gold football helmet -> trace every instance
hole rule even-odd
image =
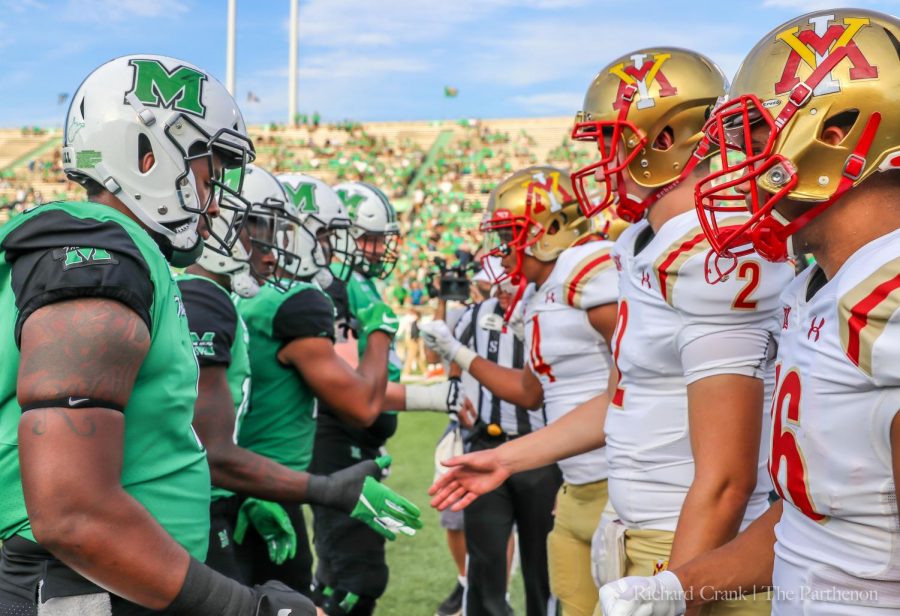
[[[505,256],[512,252],[516,254],[515,268],[509,272],[490,272],[495,282],[520,277],[524,255],[532,256],[543,262],[553,261],[566,249],[591,232],[591,222],[580,213],[569,172],[550,166],[534,166],[516,172],[495,188],[491,194],[481,228],[485,235],[486,256],[482,259],[485,267],[491,268],[490,256]]]
[[[860,9],[837,9],[810,13],[775,28],[756,45],[744,61],[732,85],[728,102],[718,107],[706,127],[706,140],[719,151],[722,167],[697,184],[696,202],[702,225],[716,253],[735,257],[755,250],[771,261],[787,259],[787,238],[837,200],[846,191],[860,184],[875,172],[900,169],[900,21],[896,17]],[[811,206],[790,223],[772,209],[784,197]],[[746,212],[748,206],[753,216],[741,226],[719,227],[716,219],[726,212]],[[824,141],[823,133],[834,126],[842,128],[847,134],[837,145]],[[730,189],[743,184],[750,194],[736,194]]]
[[[600,159],[574,172],[572,176],[578,198],[585,216],[591,216],[617,202],[617,215],[628,222],[636,222],[642,218],[646,209],[684,179],[702,157],[701,153],[692,163],[692,156],[703,135],[702,130],[710,110],[726,90],[726,79],[717,65],[699,53],[679,48],[661,47],[643,49],[618,58],[601,70],[588,88],[581,111],[577,113],[572,135],[573,140],[597,142]],[[640,201],[627,191],[628,181],[657,191]],[[594,177],[603,184],[599,199],[591,198],[590,185]]]

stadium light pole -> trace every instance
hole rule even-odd
[[[298,37],[298,4],[299,0],[290,0],[290,35],[289,52],[288,117],[288,126],[292,125],[297,112],[297,73],[298,69],[297,65]]]
[[[227,37],[226,60],[226,88],[232,96],[235,96],[235,51],[236,29],[236,4],[237,0],[228,0],[227,21]]]

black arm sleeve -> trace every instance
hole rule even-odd
[[[223,290],[209,279],[180,279],[178,283],[187,317],[194,351],[200,366],[221,365],[228,367],[231,363],[231,349],[235,338],[237,326],[237,312],[230,299]]]
[[[19,312],[15,328],[15,339],[18,346],[23,324],[30,315],[41,307],[57,302],[79,298],[106,298],[119,301],[138,314],[151,332],[151,308],[153,301],[153,286],[145,265],[128,255],[109,250],[86,248],[58,248],[19,255],[12,265],[12,284]],[[77,265],[65,265],[78,259],[83,261]],[[72,255],[77,251],[83,251],[77,256]]]
[[[306,288],[288,297],[280,306],[273,320],[273,333],[276,338],[287,341],[299,338],[322,337],[334,341],[334,307],[330,299],[321,291],[315,288]]]
[[[23,323],[36,310],[51,303],[78,298],[107,298],[121,302],[137,313],[152,332],[151,311],[154,294],[149,268],[140,251],[125,229],[117,223],[77,218],[63,211],[52,211],[32,218],[7,236],[2,245],[7,260],[12,266],[11,285],[15,294],[18,313],[15,329],[15,338],[18,345]]]

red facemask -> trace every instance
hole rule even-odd
[[[493,283],[497,284],[509,280],[517,288],[503,317],[507,323],[524,292],[527,282],[522,274],[525,252],[527,248],[535,244],[542,237],[544,230],[528,216],[512,216],[508,210],[498,210],[492,218],[483,222],[480,230],[486,234],[496,234],[499,239],[495,246],[481,257],[482,265]],[[496,265],[491,263],[491,257],[503,259],[511,253],[515,255],[515,264],[512,270],[497,269]],[[531,233],[534,228],[539,230],[535,233]]]

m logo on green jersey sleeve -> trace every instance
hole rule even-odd
[[[215,332],[204,332],[201,336],[191,330],[190,335],[195,354],[198,357],[202,356],[207,357],[215,355],[214,344]]]
[[[63,260],[63,270],[67,270],[79,267],[101,264],[116,264],[119,262],[106,250],[101,248],[85,247],[69,247],[62,250],[62,255],[56,256],[57,260]]]
[[[315,198],[315,184],[302,182],[295,186],[291,186],[288,182],[283,184],[285,191],[288,195],[292,203],[297,209],[300,214],[315,214],[319,212],[319,208]]]
[[[133,87],[126,95],[132,93],[146,106],[161,107],[193,114],[205,118],[206,108],[202,101],[203,84],[207,79],[207,75],[199,70],[181,65],[170,71],[160,62],[154,59],[133,59],[128,62],[134,69]]]

